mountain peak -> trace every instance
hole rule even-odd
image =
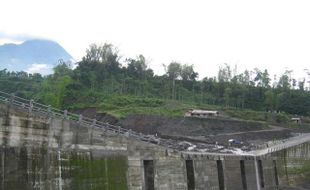
[[[0,47],[0,69],[7,69],[11,71],[19,71],[34,72],[38,72],[42,74],[48,74],[52,73],[52,69],[58,62],[61,59],[65,61],[69,61],[72,60],[72,56],[60,45],[55,41],[39,39],[31,39],[33,40],[28,40],[20,44],[5,44]],[[32,67],[41,68],[41,70],[35,69]]]
[[[22,43],[21,45],[30,45],[28,44],[34,45],[32,44],[41,45],[56,45],[61,46],[56,42],[51,40],[39,39],[30,39],[32,40],[27,40]]]

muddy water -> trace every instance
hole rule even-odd
[[[28,190],[32,189],[71,190],[78,190],[82,189],[89,190],[123,190],[127,189],[126,184],[126,180],[127,162],[125,157],[120,156],[114,157],[110,156],[105,158],[95,159],[90,152],[81,153],[67,152],[63,152],[55,150],[49,150],[42,148],[28,148],[24,147],[18,148],[8,148],[2,147],[0,150],[0,190]]]

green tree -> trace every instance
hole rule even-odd
[[[63,60],[59,60],[58,65],[56,65],[53,69],[54,73],[54,77],[57,77],[55,78],[66,75],[72,76],[73,72],[71,68],[72,68],[71,63],[69,62],[64,62]]]
[[[145,57],[143,55],[139,55],[136,59],[126,59],[127,64],[128,62],[127,70],[127,74],[131,77],[137,79],[145,79],[147,77],[151,77],[153,76],[148,76],[147,69],[147,65]]]
[[[305,79],[306,78],[302,79],[304,80],[298,81],[298,86],[300,91],[304,91]]]
[[[231,102],[232,89],[228,87],[229,88],[225,88],[224,93],[224,101],[226,106],[229,106]]]
[[[265,101],[266,109],[272,111],[276,110],[277,106],[277,102],[275,92],[274,94],[273,90],[269,89],[271,90],[267,90],[265,93]]]
[[[285,74],[282,74],[278,82],[278,88],[282,88],[282,89],[286,90],[290,89],[291,85],[291,75],[292,71],[287,70],[283,73]]]
[[[103,88],[102,85],[104,80],[114,78],[112,77],[120,78],[117,76],[123,75],[122,70],[120,67],[121,66],[119,62],[120,57],[118,55],[118,50],[111,44],[104,44],[103,46],[99,46],[93,43],[86,51],[86,55],[83,57],[82,61],[78,63],[78,67],[76,69],[74,73],[74,78],[78,80],[83,84],[92,88]]]
[[[180,75],[182,79],[182,80],[186,81],[191,80],[191,81],[195,81],[198,76],[198,73],[194,71],[193,65],[189,65],[186,64],[182,65],[182,66]]]
[[[228,82],[230,81],[232,77],[232,73],[231,69],[229,65],[225,63],[224,66],[220,66],[219,68],[218,75],[218,81],[221,82]]]
[[[166,72],[168,76],[169,79],[172,80],[172,99],[175,99],[176,98],[175,87],[175,82],[178,77],[180,77],[182,69],[182,67],[180,63],[175,62],[171,62],[167,67],[166,65]]]
[[[269,74],[266,68],[262,74],[262,87],[266,88],[270,88],[270,84],[271,78],[270,80]]]
[[[261,87],[262,87],[262,72],[257,68],[255,68],[254,71],[256,76],[255,76],[254,80],[256,84],[256,86]]]

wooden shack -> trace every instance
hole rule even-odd
[[[189,110],[189,111],[185,113],[185,117],[199,117],[204,118],[213,117],[217,117],[219,116],[219,112],[218,111],[210,110],[200,110],[192,109],[194,110]]]

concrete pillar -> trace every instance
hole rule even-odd
[[[5,163],[6,165],[5,160],[5,146],[3,145],[0,151],[1,160],[0,164],[1,162],[1,168],[0,166],[1,170],[1,179],[0,177],[1,183],[1,189],[4,189],[4,186],[5,176],[6,178],[5,173]]]
[[[83,120],[83,115],[80,114],[79,116],[78,123],[75,127],[74,132],[74,144],[77,149],[77,145],[79,144],[79,131],[81,127],[82,124],[81,124]]]
[[[89,134],[89,144],[92,145],[93,145],[93,134],[94,128],[96,124],[97,120],[96,122],[96,119],[94,119],[91,126],[90,125]]]
[[[131,190],[143,190],[144,183],[143,166],[142,161],[137,157],[128,157],[128,170],[127,179],[128,189]]]
[[[273,162],[273,160],[268,159],[266,160],[262,160],[263,169],[263,173],[264,177],[265,187],[264,189],[268,190],[272,190],[277,189],[275,177],[274,167]]]
[[[262,173],[263,171],[261,165],[259,165],[259,159],[256,158],[258,157],[254,157],[255,174],[256,180],[257,190],[261,190],[264,186],[264,181],[262,179],[263,175]]]
[[[3,125],[5,128],[9,126],[10,124],[10,110],[14,100],[14,94],[11,94],[10,99],[8,101],[5,110],[6,108],[5,113]],[[6,144],[6,139],[3,139],[4,144]]]
[[[219,190],[226,190],[226,184],[227,186],[226,181],[228,180],[225,180],[225,176],[226,176],[224,172],[224,168],[225,168],[223,159],[220,159],[216,161],[217,163],[218,178],[219,184]]]
[[[20,138],[23,139],[24,139],[25,143],[28,143],[26,142],[27,140],[25,139],[32,139],[33,137],[33,133],[34,129],[33,128],[33,123],[36,121],[34,121],[33,108],[34,101],[32,100],[30,100],[28,114],[26,124],[26,126],[20,126],[22,127],[23,133],[21,135],[23,134],[25,136]]]
[[[227,159],[226,158],[224,167],[225,179],[225,186],[227,190],[242,190],[243,188],[241,175],[240,160],[231,160]]]
[[[258,190],[257,178],[258,172],[255,167],[256,165],[255,160],[244,160],[245,172],[247,188],[249,190]]]
[[[275,183],[277,190],[279,187],[279,181],[278,170],[277,161],[275,160],[273,160],[273,166],[275,179]]]
[[[157,160],[155,160],[155,189],[160,190],[170,190],[174,189],[181,190],[187,190],[187,178],[186,173],[185,160],[179,158],[173,157],[161,157]]]
[[[279,152],[277,152],[278,158],[277,162],[278,170],[279,182],[280,186],[287,186],[289,184],[288,169],[288,158],[287,151],[286,149]]]
[[[218,176],[217,169],[216,161],[214,160],[209,160],[205,158],[201,158],[201,159],[194,160],[195,180],[195,184],[196,190],[203,190],[207,189],[218,190],[219,188]]]

